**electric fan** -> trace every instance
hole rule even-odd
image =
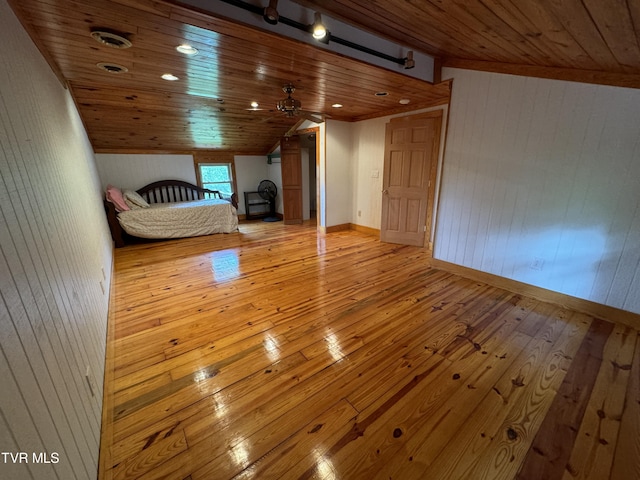
[[[276,205],[277,187],[272,181],[268,180],[262,180],[259,185],[257,191],[261,198],[269,201],[269,216],[265,217],[262,221],[271,222],[275,222],[281,220],[276,215]]]

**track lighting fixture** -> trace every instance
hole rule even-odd
[[[317,40],[321,40],[328,36],[328,32],[326,28],[322,22],[321,15],[319,12],[315,12],[314,17],[314,22],[312,26],[311,24],[311,28],[312,36]]]
[[[268,6],[264,8],[244,0],[219,0],[225,3],[242,9],[262,17],[265,22],[274,25],[278,24],[288,26],[304,32],[311,33],[315,40],[327,44],[331,42],[392,62],[405,68],[410,69],[415,67],[415,62],[413,58],[413,52],[409,51],[406,58],[398,58],[331,34],[322,22],[321,14],[318,12],[314,12],[314,23],[310,25],[279,15],[277,8],[277,0],[269,0]]]
[[[413,58],[413,51],[407,51],[407,56],[404,60],[404,68],[407,69],[411,69],[415,67],[415,62]]]
[[[277,9],[277,4],[278,0],[270,0],[268,6],[264,10],[263,15],[263,19],[268,23],[272,25],[276,25],[279,19],[279,15]]]

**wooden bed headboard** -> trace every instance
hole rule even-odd
[[[164,180],[151,183],[136,191],[149,203],[170,203],[195,200],[207,198],[214,198],[223,199],[222,195],[219,191],[206,189],[181,180]],[[237,193],[231,195],[230,201],[235,208],[238,208]]]
[[[164,180],[151,183],[136,191],[149,203],[170,203],[196,200],[206,198],[217,198],[222,199],[221,192],[202,188],[184,181],[176,180]]]
[[[137,193],[141,195],[148,203],[171,203],[197,200],[207,198],[212,198],[225,199],[219,191],[206,189],[181,180],[164,180],[151,183],[137,190]],[[105,199],[104,202],[105,209],[111,233],[116,247],[123,247],[127,242],[127,240],[136,239],[128,235],[122,228],[117,218],[117,214],[114,204]],[[237,193],[233,193],[228,201],[237,209],[238,207],[238,198]]]

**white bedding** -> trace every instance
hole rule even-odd
[[[190,237],[218,233],[229,233],[238,229],[238,219],[236,209],[228,201],[217,199],[205,199],[195,201],[159,204],[153,204],[148,208],[142,208],[125,211],[118,214],[118,219],[121,225],[126,232],[137,237],[154,239]]]

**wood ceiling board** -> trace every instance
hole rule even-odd
[[[482,51],[482,47],[476,44],[474,40],[465,36],[462,32],[455,40],[445,32],[440,30],[438,25],[428,25],[428,36],[426,35],[425,24],[405,12],[396,8],[387,8],[368,2],[360,2],[354,1],[344,2],[333,0],[319,1],[293,0],[297,3],[324,13],[345,23],[354,25],[373,34],[402,45],[412,46],[417,50],[438,57],[451,54],[456,51],[456,57],[463,57],[469,51],[477,48],[478,52]],[[384,24],[384,28],[379,27]]]
[[[548,63],[552,63],[558,59],[562,59],[563,65],[569,65],[573,68],[587,68],[594,69],[598,66],[586,53],[582,48],[564,28],[560,22],[537,2],[519,2],[515,3],[508,0],[485,0],[485,5],[493,11],[505,24],[510,26],[514,31],[520,32],[526,37],[528,42],[540,52],[547,52]]]
[[[39,45],[46,50],[69,85],[95,150],[119,149],[188,151],[197,148],[227,149],[231,151],[267,151],[297,120],[276,111],[277,102],[286,97],[281,86],[292,81],[297,89],[293,95],[306,111],[327,112],[336,120],[377,117],[398,109],[398,99],[407,97],[414,106],[431,100],[435,105],[448,101],[448,91],[392,70],[400,68],[391,64],[388,69],[373,66],[300,42],[165,1],[129,0],[112,1],[100,0],[23,0],[17,8],[18,15],[35,30]],[[123,32],[134,44],[130,49],[115,49],[99,44],[88,35],[96,27]],[[98,62],[116,63],[129,69],[128,73],[112,74],[96,68]],[[195,57],[186,57],[174,50],[187,39],[201,52]],[[166,82],[159,77],[163,73],[172,73],[181,78],[176,82]],[[261,111],[247,112],[250,101],[259,101]],[[373,94],[382,91],[389,92],[389,97],[381,99]],[[330,106],[338,101],[345,107],[337,111]],[[225,100],[223,106],[216,102],[217,97]]]
[[[310,111],[325,111],[335,117],[342,117],[346,119],[355,116],[370,113],[377,114],[378,110],[385,109],[389,102],[397,103],[401,98],[408,98],[412,103],[435,97],[439,99],[447,94],[444,90],[438,90],[434,92],[417,92],[413,93],[395,92],[386,97],[381,98],[377,97],[371,92],[362,99],[354,100],[338,94],[328,96],[327,100],[335,98],[344,103],[344,108],[340,109],[331,108],[331,102],[327,101],[318,108],[316,102],[310,101],[315,97],[315,92],[306,102],[307,94],[294,95],[301,100],[304,109]],[[241,93],[237,96],[229,95],[222,97],[225,101],[223,105],[217,104],[215,100],[216,96],[211,97],[188,95],[186,100],[180,100],[180,92],[160,92],[156,93],[152,90],[138,90],[126,88],[120,96],[115,98],[115,102],[122,102],[123,106],[131,104],[130,100],[133,94],[137,97],[136,103],[143,107],[153,108],[157,105],[163,104],[168,108],[181,108],[183,105],[189,107],[196,105],[206,104],[224,107],[229,111],[245,112],[250,106],[248,101]],[[86,83],[72,82],[73,88],[78,102],[102,103],[101,98],[107,90],[89,87]],[[251,112],[253,116],[277,111],[275,107],[276,101],[285,97],[281,94],[276,94],[272,97],[254,96],[253,100],[259,101],[261,110]],[[86,96],[80,89],[86,89]],[[232,88],[227,91],[233,92]],[[146,106],[144,102],[149,102]]]
[[[343,4],[340,15],[345,22],[354,24],[354,20],[365,29],[379,35],[387,37],[403,45],[444,57],[453,55],[464,58],[475,58],[480,57],[497,61],[509,61],[515,57],[531,57],[531,53],[520,45],[525,43],[525,37],[511,30],[480,2],[431,2],[427,1],[398,3],[379,0],[328,2],[311,0],[296,2],[311,5],[321,11],[325,11],[330,17],[333,13],[331,7],[337,3]],[[384,11],[388,12],[375,19],[366,14],[367,10]],[[348,11],[356,7],[362,14],[357,17]]]
[[[598,65],[598,69],[611,72],[620,72],[625,70],[614,57],[590,15],[580,0],[570,0],[564,1],[561,5],[557,2],[553,0],[541,0],[544,9],[559,21],[562,26],[583,49],[592,60]],[[585,66],[585,69],[590,69]]]
[[[196,65],[198,61],[205,62],[208,57],[219,58],[236,59],[246,57],[249,52],[253,57],[251,63],[258,63],[262,65],[271,65],[280,67],[286,72],[292,69],[282,65],[294,63],[299,71],[306,73],[315,71],[324,76],[326,71],[319,71],[322,66],[328,66],[327,71],[336,70],[336,65],[340,69],[351,73],[359,78],[370,78],[372,73],[379,74],[381,69],[364,64],[354,64],[350,59],[342,58],[298,42],[290,41],[284,54],[283,44],[285,40],[276,37],[277,48],[269,46],[268,42],[258,45],[243,38],[236,38],[237,43],[230,42],[220,46],[221,54],[207,54],[207,49],[192,60]],[[145,35],[155,35],[146,31],[140,30],[135,40],[136,50],[140,51],[143,59],[145,55],[154,57],[150,52],[159,50],[158,44],[165,40],[163,34],[157,34],[153,39],[145,38]],[[174,42],[166,42],[167,51],[171,50],[182,40],[177,36]],[[202,30],[207,36],[215,35],[219,38],[229,38]],[[301,48],[307,49],[304,53],[300,53]],[[249,62],[245,61],[241,63],[247,64]],[[105,46],[102,50],[108,50]],[[151,40],[147,44],[146,40]]]
[[[597,27],[600,34],[616,59],[624,67],[638,68],[640,65],[640,49],[637,36],[631,16],[626,1],[617,0],[613,2],[604,2],[601,0],[584,0],[584,4]],[[637,27],[640,33],[640,23]]]
[[[526,69],[533,76],[552,78],[553,68],[557,68],[558,78],[591,83],[594,78],[600,83],[639,87],[635,75],[640,74],[640,42],[637,37],[640,30],[640,4],[636,2],[588,0],[540,0],[523,2],[518,0],[457,0],[449,2],[436,1],[372,0],[294,0],[296,2],[414,49],[431,52],[442,57],[444,65],[467,65],[461,68],[471,68],[474,64],[499,67],[495,71],[524,71],[519,67],[536,66],[541,69]],[[570,69],[576,70],[573,74],[567,74]],[[632,74],[630,76],[612,74]]]
[[[434,85],[402,74],[391,62],[388,68],[376,67],[294,40],[169,1],[137,0],[14,0],[10,1],[56,71],[68,81],[95,149],[131,148],[191,150],[203,144],[202,138],[214,119],[223,148],[268,151],[295,121],[274,110],[277,101],[286,97],[280,88],[291,81],[297,87],[293,97],[301,101],[305,110],[329,113],[336,120],[352,121],[378,117],[449,101],[450,84]],[[447,2],[432,0],[301,0],[297,2],[416,50],[441,56],[445,66],[640,88],[639,3],[568,0],[540,0],[524,2],[517,0],[454,0]],[[100,45],[87,35],[93,26],[124,31],[135,44],[130,50],[116,50]],[[118,63],[130,69],[127,74],[111,75],[95,67],[99,61]],[[188,58],[175,51],[175,46],[188,40],[201,51],[197,57]],[[159,76],[168,71],[182,78],[177,82],[165,82]],[[264,111],[246,112],[249,101],[256,100]],[[217,98],[223,98],[226,111],[215,113]],[[411,100],[408,107],[398,105],[400,97]],[[375,97],[378,91],[390,92],[388,97]],[[330,108],[336,102],[345,105],[342,109]],[[153,135],[149,128],[165,133]]]

